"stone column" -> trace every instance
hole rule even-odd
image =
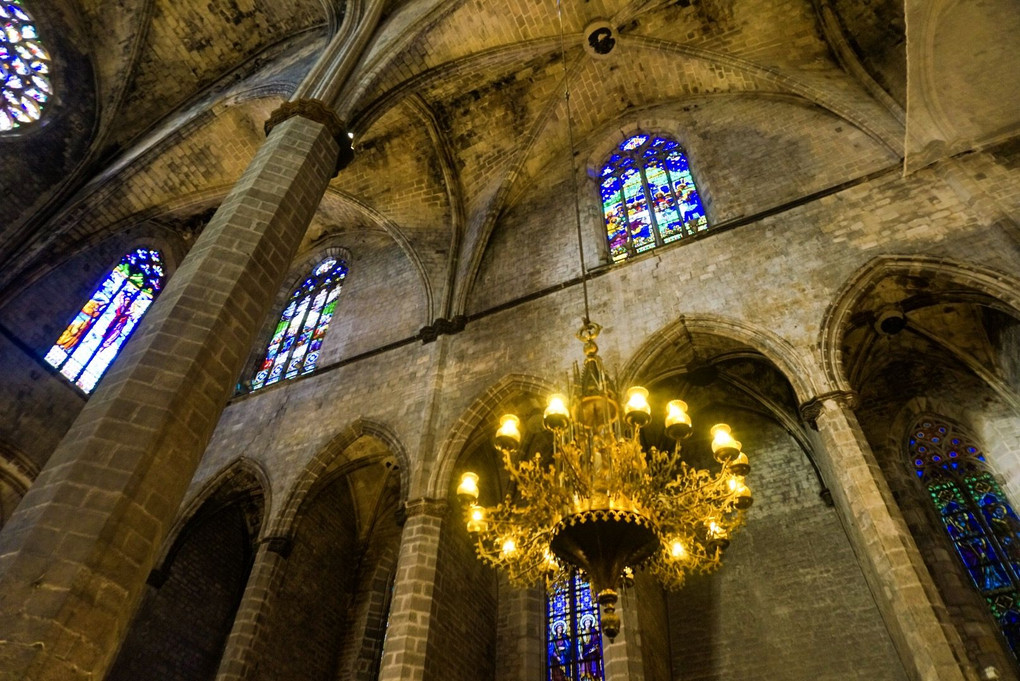
[[[123,637],[160,548],[261,325],[340,158],[350,160],[350,148],[336,114],[320,103],[286,103],[266,125],[272,132],[141,323],[130,343],[89,401],[0,535],[0,666],[5,680],[72,681],[103,678]]]
[[[641,651],[640,628],[640,619],[638,615],[638,601],[633,589],[623,589],[621,593],[618,611],[621,617],[621,629],[614,642],[610,643],[608,638],[603,634],[604,668],[606,681],[644,681],[643,662]]]
[[[257,678],[260,656],[267,650],[266,637],[268,633],[267,622],[272,614],[273,602],[281,584],[287,559],[293,546],[290,538],[270,537],[260,542],[251,572],[221,659],[217,675],[217,681],[250,681]]]
[[[406,503],[407,519],[403,528],[393,594],[378,681],[419,681],[424,678],[426,652],[433,615],[433,600],[441,530],[447,507],[446,501],[423,498]]]
[[[823,445],[817,459],[836,507],[844,519],[847,533],[906,672],[915,681],[959,681],[976,678],[975,672],[967,665],[962,643],[955,631],[942,625],[939,615],[945,611],[917,548],[852,410],[855,395],[838,391],[820,396],[802,406],[803,417],[815,422]]]
[[[534,681],[545,677],[547,652],[545,606],[545,589],[538,587],[523,589],[511,587],[504,575],[500,575],[498,589],[500,614],[497,635],[497,641],[508,641],[508,644],[496,645],[496,681]]]

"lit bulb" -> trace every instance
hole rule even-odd
[[[457,489],[457,495],[461,503],[471,503],[477,500],[479,495],[478,482],[479,476],[472,472],[464,472]]]
[[[676,540],[671,543],[670,551],[673,558],[677,559],[681,559],[685,556],[686,552],[685,548],[682,542],[678,540]]]
[[[512,538],[508,538],[503,542],[502,547],[502,552],[505,554],[513,554],[516,550],[516,543]]]
[[[642,426],[648,423],[650,419],[651,408],[648,402],[648,390],[640,386],[635,386],[628,389],[626,396],[625,414],[629,422],[635,425]]]
[[[500,419],[500,424],[495,437],[495,441],[496,445],[499,449],[512,451],[516,449],[521,440],[520,425],[520,420],[516,415],[510,414],[505,414]]]
[[[543,421],[545,426],[551,430],[558,430],[566,427],[569,422],[570,416],[566,403],[567,399],[563,394],[551,394],[548,401],[548,405],[543,414]]]
[[[716,460],[724,463],[734,458],[739,452],[741,447],[741,443],[732,437],[730,427],[725,424],[717,424],[711,428],[711,433],[713,437],[711,447]]]
[[[485,508],[474,504],[469,507],[468,514],[467,530],[471,533],[475,533],[484,532],[487,527]]]
[[[691,421],[690,417],[687,413],[687,404],[681,400],[672,400],[667,405],[667,411],[665,419],[665,428],[668,436],[675,440],[680,440],[688,437],[691,433]]]

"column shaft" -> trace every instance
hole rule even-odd
[[[276,545],[277,540],[269,539],[260,543],[249,578],[223,653],[217,674],[217,681],[251,681],[258,678],[259,660],[267,648],[265,639],[268,632],[266,623],[271,615],[274,601],[282,580],[286,563],[286,555],[289,551],[289,541],[284,549]]]
[[[959,681],[975,677],[965,664],[961,641],[954,631],[943,629],[935,609],[944,609],[921,557],[852,411],[834,399],[824,399],[816,422],[824,445],[819,462],[837,508],[847,521],[848,534],[907,674],[916,681]]]
[[[408,517],[403,529],[386,637],[378,681],[419,681],[424,678],[426,653],[433,614],[433,599],[437,574],[438,555],[441,530],[446,507],[446,503],[423,499],[408,504]]]
[[[0,668],[8,680],[69,681],[102,678],[127,627],[157,553],[287,269],[336,166],[339,144],[323,125],[296,116],[276,126],[142,322],[138,330],[64,438],[0,536]]]

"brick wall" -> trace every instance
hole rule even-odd
[[[309,681],[333,681],[338,652],[349,616],[355,579],[360,558],[352,503],[346,479],[340,478],[324,487],[314,498],[308,501],[294,539],[293,549],[285,564],[285,573],[268,622],[270,633],[266,638],[273,648],[263,656],[259,676],[264,679],[305,679]]]
[[[108,677],[109,681],[209,681],[213,679],[251,567],[251,550],[246,522],[238,507],[232,506],[193,522],[193,527],[187,528],[164,571],[166,581],[159,584],[162,576],[155,577],[156,586],[150,586]]]
[[[693,577],[683,589],[669,597],[673,677],[688,680],[741,678],[750,680],[825,679],[840,681],[850,678],[898,681],[906,678],[835,510],[825,505],[818,495],[818,483],[802,449],[776,424],[748,414],[731,422],[753,464],[748,483],[755,495],[755,506],[749,511],[747,526],[735,535],[718,574]]]
[[[497,593],[495,573],[475,559],[473,541],[462,528],[460,507],[453,503],[444,523],[439,549],[433,597],[432,627],[427,645],[424,677],[425,681],[441,681],[451,679],[488,679],[494,677],[496,653]]]

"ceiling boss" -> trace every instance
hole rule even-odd
[[[466,512],[468,531],[477,537],[476,552],[483,561],[505,572],[513,585],[530,586],[542,579],[557,581],[572,566],[586,573],[602,612],[602,630],[612,641],[619,632],[618,589],[633,582],[633,569],[646,568],[667,589],[681,588],[687,573],[708,573],[718,568],[732,533],[740,527],[753,498],[744,480],[749,471],[748,459],[726,424],[713,425],[711,449],[720,468],[716,473],[693,467],[683,460],[681,444],[693,431],[685,402],[676,399],[666,404],[665,432],[675,443],[671,449],[642,448],[640,432],[652,419],[647,389],[637,386],[629,388],[621,406],[613,379],[605,369],[595,341],[601,327],[587,320],[576,336],[584,343],[584,362],[579,369],[575,363],[570,395],[551,394],[543,416],[543,426],[553,434],[552,454],[523,456],[518,451],[521,441],[520,419],[511,413],[502,416],[494,441],[510,479],[510,493],[496,507],[479,506],[479,475],[464,472],[456,493]]]

